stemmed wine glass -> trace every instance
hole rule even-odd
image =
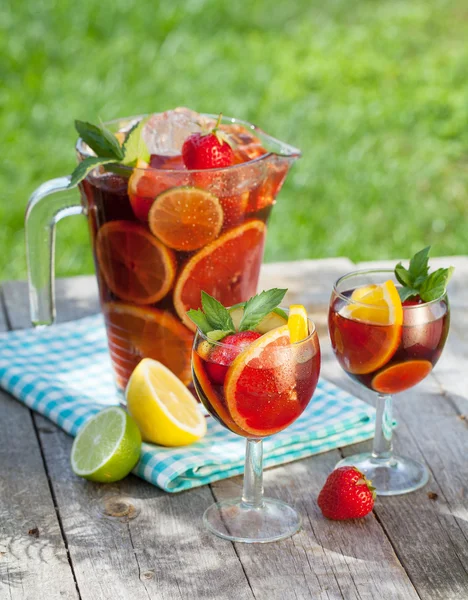
[[[406,493],[422,487],[428,480],[429,475],[427,467],[411,458],[395,456],[392,451],[392,395],[406,390],[419,383],[431,372],[441,355],[449,331],[450,311],[446,293],[428,303],[417,300],[407,301],[401,306],[396,288],[398,284],[391,269],[358,270],[339,278],[334,285],[330,301],[329,314],[329,331],[333,350],[340,365],[351,378],[377,394],[376,428],[372,452],[350,456],[342,460],[337,466],[354,465],[369,478],[379,495],[393,495]],[[392,301],[392,293],[397,295]]]
[[[263,494],[262,439],[286,428],[298,418],[307,406],[316,388],[320,370],[320,351],[318,338],[314,324],[309,321],[309,335],[298,343],[290,343],[287,324],[271,330],[244,347],[239,355],[239,348],[222,342],[209,341],[199,329],[194,340],[192,356],[192,367],[194,386],[201,401],[213,417],[229,430],[246,439],[246,454],[242,497],[215,503],[206,510],[203,520],[206,527],[213,533],[228,540],[240,542],[271,542],[291,536],[300,529],[301,519],[296,510],[281,500],[265,498]],[[228,366],[214,359],[215,355],[235,358]]]

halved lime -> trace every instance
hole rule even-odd
[[[71,454],[71,465],[75,474],[92,481],[103,482],[114,482],[124,478],[131,471],[138,461],[141,448],[141,434],[134,420],[121,408],[114,406],[103,410],[89,420],[85,424],[79,431],[73,443]]]
[[[271,312],[265,316],[255,328],[255,331],[264,334],[273,329],[285,325],[288,320],[287,314],[281,308],[276,308]],[[243,315],[245,303],[243,302],[230,307],[229,311],[236,331],[238,331],[239,325]]]

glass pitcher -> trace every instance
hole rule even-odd
[[[250,123],[226,117],[221,121],[234,143],[235,164],[225,168],[194,171],[185,169],[180,153],[167,155],[152,155],[149,165],[130,167],[120,166],[112,172],[98,166],[78,185],[80,196],[70,184],[70,177],[57,178],[42,184],[31,196],[26,213],[26,236],[32,325],[50,325],[55,317],[54,284],[54,240],[56,223],[66,216],[84,214],[87,218],[111,360],[118,389],[123,391],[132,372],[142,358],[149,357],[161,361],[188,385],[191,380],[190,358],[195,326],[186,316],[186,310],[200,308],[202,290],[217,298],[226,307],[246,300],[255,294],[264,248],[268,217],[291,164],[300,156],[300,151],[271,137]],[[111,121],[105,125],[121,138],[142,116]],[[166,112],[150,117],[153,137],[167,134]],[[78,162],[94,153],[79,138],[76,148]],[[212,115],[200,115],[205,119],[217,119]]]

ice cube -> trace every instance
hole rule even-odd
[[[143,138],[147,145],[150,154],[158,155],[171,156],[180,155],[184,141],[190,134],[201,131],[202,118],[200,114],[185,107],[181,107],[152,115],[146,124],[143,130]]]

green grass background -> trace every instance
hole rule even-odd
[[[467,254],[468,174],[468,5],[465,0],[294,0],[280,3],[263,0],[100,0],[3,0],[0,4],[0,240],[0,279],[26,277],[23,218],[27,197],[43,180],[72,172],[74,164],[74,117],[94,121],[185,105],[201,111],[233,115],[253,121],[272,134],[303,149],[303,157],[292,170],[272,216],[266,255],[268,261],[346,255],[356,260],[406,256],[427,244],[433,244],[433,255]],[[75,217],[58,226],[57,271],[60,276],[93,272],[85,220]]]

